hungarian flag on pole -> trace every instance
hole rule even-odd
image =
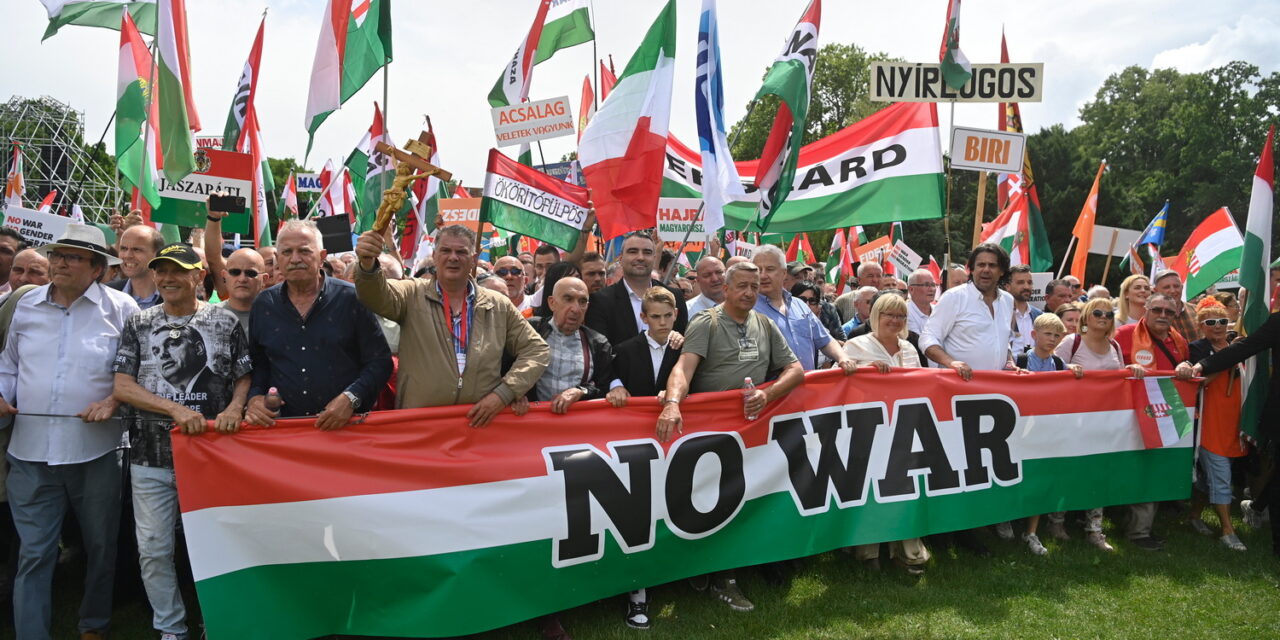
[[[993,221],[983,224],[980,239],[982,243],[991,242],[1000,245],[1008,251],[1011,264],[1030,264],[1031,249],[1030,244],[1030,231],[1028,223],[1027,198],[1024,191],[1019,190],[1012,193],[1006,207]]]
[[[413,183],[412,189],[418,203],[407,216],[401,240],[400,251],[401,257],[407,263],[417,256],[423,239],[427,237],[429,231],[435,229],[435,222],[439,207],[439,199],[449,197],[445,184],[434,175],[424,180],[418,180]],[[441,166],[440,154],[430,119],[428,118],[427,144],[432,148],[432,155],[429,162],[435,166]]]
[[[42,39],[46,39],[57,33],[61,27],[69,25],[117,29],[121,26],[119,18],[122,8],[128,11],[138,26],[138,30],[148,35],[156,35],[156,0],[147,0],[123,2],[116,0],[41,0],[48,14],[49,23]]]
[[[836,284],[838,294],[843,293],[849,279],[855,275],[852,264],[852,252],[849,247],[848,237],[855,236],[853,243],[857,243],[856,236],[851,228],[847,237],[845,229],[837,229],[834,233],[826,264],[826,270],[829,282]]]
[[[578,141],[580,142],[582,135],[594,114],[596,110],[594,92],[592,88],[590,75],[586,75],[584,79],[580,107],[578,123]]]
[[[997,197],[998,205],[1002,210],[1006,208],[1012,193],[1016,191],[1025,191],[1026,224],[1030,236],[1028,245],[1029,257],[1023,262],[1032,267],[1032,271],[1045,272],[1053,269],[1053,258],[1042,216],[1037,185],[1031,163],[1029,151],[1024,151],[1024,160],[1022,173],[998,174]],[[1002,103],[1003,115],[999,129],[1003,131],[1023,132],[1023,125],[1020,114],[1020,105],[1016,103]],[[1002,62],[1008,62],[1007,48],[1003,44],[1002,37]]]
[[[283,189],[282,197],[284,208],[287,213],[289,218],[297,219],[299,215],[296,180],[294,172],[290,172]],[[278,216],[283,220],[287,216]]]
[[[21,150],[21,143],[13,141],[13,154],[6,180],[4,202],[6,206],[23,207],[22,199],[25,189],[23,170],[23,158]]]
[[[248,112],[245,125],[246,151],[250,154],[254,167],[251,181],[252,195],[251,218],[254,237],[256,247],[265,247],[273,244],[269,223],[269,214],[267,204],[267,192],[275,190],[268,161],[262,142],[260,129],[255,108],[251,107]]]
[[[1185,284],[1183,290],[1183,301],[1196,297],[1229,273],[1240,266],[1243,253],[1244,241],[1228,209],[1224,206],[1199,224],[1184,244],[1178,257],[1174,259],[1173,269],[1181,275]]]
[[[195,169],[193,131],[199,129],[199,121],[191,100],[190,69],[184,0],[159,0],[158,13],[156,76],[156,99],[158,103],[160,143],[163,175],[170,182],[178,182]]]
[[[374,102],[375,109],[371,126],[344,163],[351,177],[356,196],[355,210],[358,215],[356,229],[356,233],[362,233],[372,228],[383,190],[382,174],[393,171],[391,156],[374,151],[378,142],[390,143],[390,137],[386,130],[382,114],[377,102]],[[406,207],[412,206],[406,198]]]
[[[554,0],[547,11],[533,61],[534,66],[551,58],[556,51],[594,40],[594,34],[590,12],[590,0]]]
[[[390,0],[329,0],[322,24],[313,65],[305,118],[305,125],[309,135],[307,149],[308,155],[316,131],[329,115],[359,91],[376,72],[392,61],[391,16]]]
[[[809,240],[807,233],[801,233],[793,236],[789,244],[785,255],[788,262],[798,261],[807,264],[814,260],[815,255]]]
[[[157,108],[153,101],[151,75],[153,68],[152,56],[128,12],[122,11],[121,16],[115,133],[115,153],[117,166],[127,189],[137,189],[141,197],[152,206],[159,206],[160,200],[155,178],[156,171],[154,150],[159,142],[159,135],[155,128]],[[149,135],[143,127],[151,127]],[[149,138],[151,149],[145,148]],[[149,104],[152,117],[148,117]]]
[[[1133,405],[1144,447],[1148,449],[1170,447],[1179,443],[1192,429],[1192,420],[1172,377],[1147,377],[1140,380],[1127,380],[1133,396]]]
[[[44,213],[52,213],[53,204],[58,194],[57,190],[53,190],[48,192],[37,207],[37,211]]]
[[[569,251],[574,249],[578,241],[589,211],[589,197],[586,189],[563,181],[511,160],[496,149],[490,150],[480,214],[481,222],[487,221],[500,228],[538,239]]]
[[[1269,270],[1271,249],[1272,217],[1274,213],[1274,166],[1273,151],[1274,125],[1269,130],[1253,181],[1240,268],[1240,283],[1249,293],[1239,321],[1245,334],[1254,332],[1267,320],[1270,308]],[[1241,417],[1241,429],[1256,436],[1262,407],[1269,393],[1270,365],[1269,351],[1265,351],[1252,358],[1246,366],[1245,400]]]
[[[519,44],[514,54],[488,95],[488,101],[492,107],[507,106],[523,102],[528,99],[530,81],[538,46],[544,26],[544,21],[550,8],[551,0],[540,0],[539,5],[529,32],[525,39]]]
[[[243,151],[242,136],[247,114],[255,103],[256,89],[259,73],[265,23],[265,15],[261,21],[258,31],[238,82],[236,92],[224,127],[223,142],[223,150],[236,151]]]
[[[1076,240],[1075,250],[1070,273],[1082,282],[1084,282],[1087,260],[1093,239],[1094,227],[1096,220],[1100,180],[1106,165],[1104,160],[1100,165],[1088,196],[1074,227],[1072,233]]]
[[[591,188],[600,226],[606,240],[622,235],[629,231],[656,227],[656,209],[662,186],[674,72],[676,41],[676,2],[669,0],[646,34],[639,47],[628,63],[612,92],[588,127],[579,144],[579,158],[587,184]]]
[[[784,49],[767,73],[763,85],[756,95],[755,101],[767,95],[776,95],[780,100],[773,124],[763,150],[755,183],[760,191],[760,200],[756,214],[756,224],[762,230],[766,229],[773,214],[783,203],[792,190],[810,102],[811,81],[816,63],[821,11],[821,0],[811,0],[810,4],[793,30]]]
[[[945,28],[941,43],[939,60],[944,81],[951,87],[958,90],[970,81],[972,74],[971,64],[960,48],[960,8],[961,0],[947,0],[948,4]]]

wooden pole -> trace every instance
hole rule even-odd
[[[985,203],[985,195],[988,179],[988,172],[981,170],[978,180],[976,208],[971,247],[975,247],[980,243],[982,223],[984,215]]]
[[[1107,252],[1107,256],[1104,268],[1104,272],[1100,284],[1106,286],[1110,265],[1113,259],[1113,253],[1118,237],[1118,229],[1113,229]]]
[[[951,252],[951,243],[949,219],[949,214],[951,201],[952,179],[952,162],[948,161],[946,172],[946,189],[943,220],[944,228],[945,245],[946,249],[945,254],[950,256]],[[950,106],[950,128],[954,134],[954,115],[955,101],[952,100]]]
[[[1070,255],[1073,247],[1075,247],[1077,242],[1077,237],[1073,235],[1068,247],[1068,248],[1064,254],[1063,260],[1055,277],[1060,279],[1065,268],[1065,266]]]

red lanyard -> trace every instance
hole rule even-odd
[[[442,298],[446,323],[451,333],[457,342],[459,347],[465,347],[467,344],[468,319],[465,298],[463,308],[460,314],[459,333],[454,333],[450,301],[448,296],[441,287],[440,291]]]

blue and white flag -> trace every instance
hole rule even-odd
[[[1160,254],[1159,247],[1164,243],[1169,205],[1167,201],[1162,208],[1144,230],[1142,234],[1132,247],[1146,246],[1147,251],[1150,262],[1150,271],[1149,278],[1154,282],[1155,275],[1166,268]]]
[[[715,0],[703,0],[699,24],[699,36],[696,60],[695,108],[703,171],[704,227],[709,233],[724,227],[723,207],[728,202],[745,199],[745,192],[732,158],[727,140],[723,111],[723,77],[719,50]]]

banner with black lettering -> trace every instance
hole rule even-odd
[[[1153,410],[1139,402],[1123,372],[1017,374],[980,371],[967,383],[950,371],[920,368],[880,374],[864,368],[850,378],[837,371],[808,373],[805,384],[749,422],[743,416],[740,391],[695,395],[683,401],[684,431],[665,444],[653,438],[658,406],[652,398],[634,398],[621,410],[601,401],[579,402],[561,417],[539,402],[522,418],[505,411],[485,429],[468,428],[464,406],[373,413],[339,431],[318,431],[309,420],[289,420],[231,435],[173,436],[180,502],[192,565],[209,635],[220,638],[307,638],[324,635],[449,636],[480,632],[617,594],[713,571],[815,554],[844,546],[916,537],[1051,512],[1188,497],[1192,435],[1161,448],[1145,449],[1136,415]],[[1194,385],[1178,382],[1188,412],[1194,408]]]

